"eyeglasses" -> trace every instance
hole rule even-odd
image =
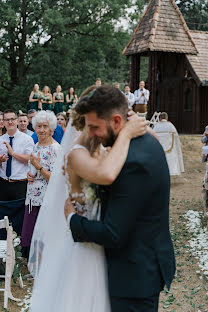
[[[11,118],[9,119],[4,119],[5,122],[11,122],[9,121],[13,122],[18,118]]]

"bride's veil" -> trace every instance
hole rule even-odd
[[[62,253],[64,248],[66,248],[67,230],[67,225],[64,213],[64,207],[65,201],[69,194],[69,185],[67,185],[67,177],[62,174],[62,167],[64,163],[64,156],[69,153],[76,141],[80,133],[71,125],[71,121],[70,119],[61,144],[62,149],[57,157],[53,172],[52,172],[40,211],[38,216],[33,235],[31,244],[29,261],[28,264],[28,269],[35,279],[35,289],[45,274],[45,269],[49,266],[55,270],[56,268],[57,262]],[[55,272],[51,272],[52,275]]]

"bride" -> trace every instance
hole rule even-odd
[[[34,232],[31,247],[30,258],[28,266],[35,279],[30,310],[32,312],[99,312],[110,312],[104,251],[102,247],[92,243],[74,243],[72,236],[64,216],[64,203],[69,194],[74,201],[77,212],[91,219],[100,219],[100,205],[99,198],[96,192],[96,184],[109,185],[115,180],[122,168],[126,159],[131,139],[146,132],[146,121],[135,116],[131,116],[129,121],[119,134],[115,143],[108,153],[102,149],[99,143],[89,138],[85,124],[84,117],[79,115],[72,110],[72,119],[67,128],[62,145],[62,154],[58,156],[54,171],[51,176],[47,191],[38,218]],[[92,95],[94,85],[83,93],[81,100]],[[66,154],[66,175],[62,175],[62,165]]]

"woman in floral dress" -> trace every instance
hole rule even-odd
[[[34,228],[36,221],[44,196],[50,177],[52,171],[54,166],[57,155],[60,150],[60,145],[51,137],[54,131],[57,123],[56,118],[53,112],[45,111],[41,111],[36,114],[32,121],[33,127],[37,134],[38,138],[38,142],[34,147],[33,152],[30,158],[30,170],[28,173],[28,182],[26,199],[25,204],[25,213],[22,231],[21,240],[21,244],[23,248],[23,252],[24,256],[28,258],[29,254],[30,245]]]

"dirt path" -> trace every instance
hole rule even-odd
[[[179,177],[173,177],[171,181],[171,202],[170,206],[171,224],[171,230],[174,243],[177,265],[177,272],[176,277],[172,285],[170,293],[164,292],[161,294],[159,311],[180,312],[204,312],[208,311],[208,281],[200,274],[196,259],[193,258],[189,250],[188,239],[190,236],[185,226],[185,222],[184,215],[187,210],[202,210],[201,195],[201,187],[204,175],[205,165],[201,164],[201,145],[199,136],[182,136],[181,140],[183,151],[185,169],[185,173]]]
[[[208,312],[208,282],[199,272],[199,268],[197,264],[196,259],[192,257],[188,247],[188,239],[190,235],[187,231],[184,222],[184,215],[189,209],[197,210],[201,210],[201,186],[204,174],[205,166],[201,164],[201,145],[199,136],[182,136],[181,138],[185,167],[185,172],[182,176],[172,178],[171,189],[171,203],[170,207],[171,223],[171,231],[174,242],[177,265],[177,275],[172,285],[171,292],[162,292],[160,300],[160,307],[159,312],[200,312]],[[16,297],[23,298],[27,293],[27,288],[31,286],[31,282],[28,282],[28,286],[22,291],[18,286],[13,286],[13,292]],[[9,312],[19,312],[21,309],[17,304],[10,301],[8,309]],[[2,305],[3,299],[2,293],[0,296],[0,306]],[[0,311],[4,311],[1,307]]]

